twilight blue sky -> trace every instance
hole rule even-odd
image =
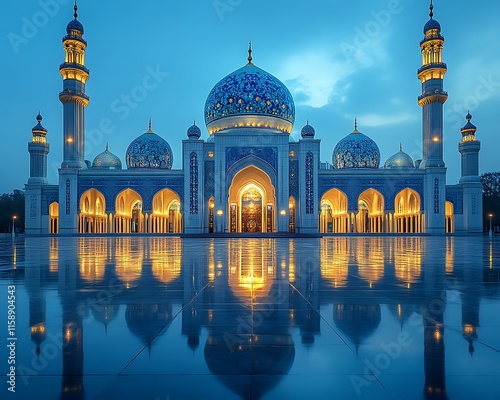
[[[428,18],[428,0],[367,0],[352,2],[341,0],[296,1],[242,0],[149,0],[145,1],[115,0],[79,0],[79,20],[83,23],[88,44],[86,63],[92,74],[86,88],[92,102],[86,110],[86,158],[91,160],[109,144],[109,149],[124,161],[126,148],[133,139],[146,131],[149,117],[153,118],[153,130],[168,141],[174,151],[174,168],[181,167],[181,140],[186,139],[186,129],[196,120],[206,140],[208,135],[203,122],[204,103],[211,88],[223,77],[246,63],[248,41],[252,39],[254,64],[273,74],[288,86],[296,102],[296,121],[292,136],[298,140],[301,128],[308,118],[321,142],[321,160],[331,162],[331,153],[336,143],[353,130],[353,119],[357,115],[359,129],[377,142],[381,152],[381,164],[399,149],[399,142],[414,159],[421,158],[421,110],[416,101],[422,89],[415,72],[421,64],[419,43],[423,36],[422,29]],[[67,24],[73,17],[73,0],[7,0],[3,5],[0,48],[3,61],[0,88],[4,151],[1,160],[0,194],[22,188],[29,175],[29,157],[27,146],[38,109],[43,113],[43,125],[49,130],[49,181],[57,184],[57,170],[62,158],[62,106],[57,97],[63,85],[57,68],[65,59],[61,41]],[[435,17],[441,24],[445,40],[444,60],[449,66],[444,85],[450,96],[445,106],[445,159],[448,169],[448,184],[456,183],[460,176],[460,156],[457,148],[467,108],[474,115],[473,122],[478,127],[477,138],[482,142],[480,172],[499,171],[497,128],[500,124],[500,54],[498,40],[500,36],[500,3],[491,1],[477,4],[466,0],[445,1],[435,0]]]

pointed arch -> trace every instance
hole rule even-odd
[[[320,204],[321,211],[320,216],[320,232],[325,233],[331,232],[332,233],[345,233],[349,232],[348,200],[346,194],[337,188],[333,188],[328,191],[322,196]]]
[[[52,202],[49,206],[49,212],[50,222],[49,233],[52,234],[57,234],[58,232],[59,206],[58,202]]]
[[[357,232],[368,233],[380,233],[385,231],[384,223],[385,217],[385,201],[383,195],[377,190],[373,188],[369,188],[360,194],[358,198],[358,212],[356,216],[356,228]]]
[[[414,190],[410,188],[405,188],[398,193],[395,198],[394,209],[394,231],[397,233],[420,233],[422,228],[421,219],[421,202],[420,195]]]
[[[104,194],[94,188],[93,188],[86,191],[81,195],[80,200],[79,229],[79,233],[108,233],[108,228],[106,210],[106,204]]]
[[[142,207],[143,201],[141,196],[133,189],[127,188],[118,194],[115,203],[116,211],[114,221],[114,232],[119,233],[139,233],[146,232],[144,224],[144,216],[142,212]]]
[[[170,189],[163,189],[155,194],[153,198],[153,208],[150,220],[150,227],[149,231],[153,233],[182,233],[182,217],[180,205],[180,198],[178,194]]]
[[[454,233],[455,229],[454,222],[454,206],[452,202],[446,200],[445,205],[445,220],[446,222],[445,227],[446,233]]]

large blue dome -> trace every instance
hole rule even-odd
[[[242,127],[257,127],[263,129],[271,129],[291,133],[295,117],[295,108],[293,98],[285,85],[272,75],[250,63],[230,74],[217,83],[208,96],[205,106],[205,120],[207,128],[210,134],[227,129]]]
[[[378,168],[380,163],[380,152],[378,146],[372,139],[355,129],[352,133],[340,140],[335,147],[332,157],[332,161],[334,169],[357,168]]]
[[[170,145],[162,138],[149,129],[148,131],[131,142],[126,151],[126,163],[128,169],[143,169],[147,168],[152,169],[172,169],[173,155]]]

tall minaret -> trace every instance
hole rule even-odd
[[[459,144],[459,151],[461,154],[461,174],[460,183],[467,182],[479,182],[479,161],[480,141],[476,140],[475,134],[478,129],[471,122],[472,116],[469,112],[466,116],[467,123],[461,130],[462,140]]]
[[[28,184],[35,183],[39,183],[43,184],[47,183],[47,156],[49,152],[49,145],[46,140],[47,130],[41,125],[42,117],[39,112],[36,118],[37,122],[38,122],[36,126],[32,128],[32,141],[28,143],[28,150],[30,154],[30,176],[28,180]]]
[[[479,161],[480,141],[476,140],[476,135],[477,128],[471,122],[472,116],[469,112],[466,116],[467,123],[461,130],[462,140],[459,144],[459,151],[461,154],[461,176],[460,181],[463,191],[463,230],[469,233],[481,233],[483,228],[482,225],[482,186],[479,175]]]
[[[89,77],[89,71],[84,65],[84,59],[87,42],[82,38],[84,31],[83,25],[77,19],[78,8],[75,0],[74,18],[67,26],[67,35],[62,39],[66,54],[65,61],[60,67],[60,72],[63,78],[63,91],[58,95],[63,105],[63,161],[59,170],[59,227],[58,231],[60,235],[74,234],[78,233],[78,206],[77,191],[79,170],[87,168],[84,158],[84,111],[90,100],[85,93],[85,84]]]
[[[424,26],[424,38],[420,43],[422,55],[422,66],[418,71],[418,77],[422,83],[422,93],[418,99],[418,103],[423,109],[423,159],[419,167],[426,170],[424,194],[425,222],[425,232],[433,234],[444,233],[445,223],[445,210],[446,170],[443,158],[443,105],[449,97],[443,89],[443,82],[447,69],[446,64],[442,62],[442,55],[444,39],[441,35],[441,28],[439,23],[433,19],[433,5],[431,0],[430,9],[430,19]]]
[[[85,84],[89,77],[89,70],[85,67],[84,62],[85,52],[87,44],[83,38],[84,28],[82,24],[77,20],[78,14],[77,15],[78,8],[75,0],[74,12],[74,20],[70,21],[67,27],[67,34],[63,39],[63,43],[66,54],[65,61],[60,67],[60,72],[63,79],[63,91],[59,94],[59,98],[63,105],[63,157],[62,168],[76,168],[81,169],[87,167],[84,161],[84,112],[85,108],[89,103],[89,98],[85,93]]]

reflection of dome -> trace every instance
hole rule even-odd
[[[415,168],[413,159],[407,153],[403,152],[401,145],[399,152],[388,158],[384,165],[384,168],[393,169],[411,168]]]
[[[125,318],[130,332],[140,339],[143,344],[148,344],[172,321],[172,310],[170,304],[129,304],[126,309]]]
[[[115,155],[108,150],[108,145],[106,145],[105,151],[97,155],[94,159],[92,163],[92,169],[102,169],[121,170],[122,168],[121,160]]]
[[[209,336],[205,345],[204,353],[206,363],[212,374],[222,381],[224,385],[243,398],[248,398],[251,392],[253,398],[259,399],[279,383],[283,376],[287,374],[293,364],[295,357],[295,349],[293,340],[290,335],[267,335],[266,344],[252,345],[253,341],[257,343],[258,336],[253,334],[248,343],[228,347],[227,339],[223,336]],[[255,381],[251,385],[250,375],[264,376],[268,379]]]
[[[245,66],[230,74],[217,83],[208,96],[205,106],[205,121],[210,134],[227,129],[241,127],[258,127],[264,129],[278,130],[290,133],[292,129],[295,115],[295,108],[293,99],[289,91],[284,84],[272,75],[250,63],[252,59],[249,55],[249,63]]]
[[[103,324],[107,331],[107,326],[110,322],[116,318],[119,312],[119,305],[108,304],[110,305],[97,305],[94,307],[92,307],[92,313],[96,321],[97,321]]]
[[[172,150],[167,142],[162,138],[154,133],[151,129],[151,123],[150,128],[147,132],[140,136],[130,143],[126,152],[126,162],[128,169],[143,169],[147,168],[152,169],[166,169],[170,170],[172,168],[173,158]]]
[[[301,133],[302,138],[313,138],[315,135],[315,130],[310,124],[309,126],[309,121],[307,121],[306,125],[302,128]]]
[[[336,169],[353,168],[378,168],[380,163],[380,153],[377,144],[367,136],[357,130],[355,125],[355,130],[350,134],[345,137],[338,142],[333,152],[332,159],[333,167]]]
[[[343,333],[347,335],[356,346],[359,346],[363,341],[374,333],[381,321],[381,312],[379,304],[336,304],[334,306],[333,319],[335,324]]]

